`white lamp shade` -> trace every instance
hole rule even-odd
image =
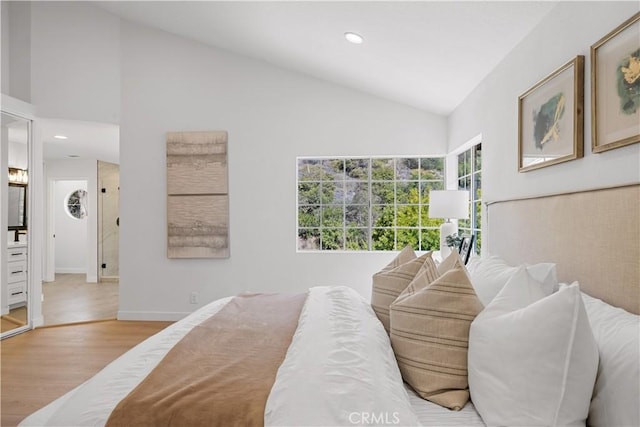
[[[469,219],[469,192],[465,190],[432,190],[429,194],[429,218]]]

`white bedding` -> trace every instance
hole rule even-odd
[[[349,287],[319,287],[310,289],[293,341],[279,370],[265,409],[265,425],[421,425],[456,426],[484,426],[471,402],[460,412],[453,412],[420,398],[404,386],[386,333],[370,307],[369,303]],[[117,359],[85,383],[25,419],[20,425],[27,426],[64,425],[69,426],[95,426],[104,425],[116,404],[137,386],[175,344],[196,325],[220,310],[232,298],[225,298],[211,303],[138,345]]]
[[[299,323],[286,357],[279,370],[266,405],[265,416],[265,425],[284,425],[288,426],[315,425],[319,426],[350,425],[364,417],[375,417],[391,425],[395,421],[401,425],[417,425],[418,421],[410,405],[387,335],[378,319],[370,314],[371,306],[347,287],[312,288],[299,319]]]

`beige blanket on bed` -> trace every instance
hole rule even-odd
[[[307,294],[255,294],[235,297],[219,312],[193,329],[172,349],[151,373],[124,399],[116,406],[106,426],[263,426],[265,405],[276,376],[276,372],[284,359],[298,323],[299,316]]]

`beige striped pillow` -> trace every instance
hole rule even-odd
[[[470,324],[483,307],[476,295],[464,266],[459,264],[429,284],[428,273],[418,275],[410,287],[414,289],[396,300],[390,307],[391,341],[403,378],[422,398],[454,410],[461,410],[469,399],[467,372],[467,353]]]
[[[453,250],[450,255],[437,266],[438,271],[438,275],[442,275],[457,265],[464,265],[461,259],[457,250]]]
[[[438,267],[430,256],[423,264],[418,273],[408,286],[400,293],[394,302],[398,302],[407,298],[415,294],[433,282],[440,276],[438,273]]]
[[[410,284],[427,260],[434,263],[429,252],[417,258],[412,248],[408,245],[396,258],[381,271],[373,275],[373,281],[371,303],[373,309],[377,316],[384,326],[386,331],[389,332],[389,306],[408,285]]]

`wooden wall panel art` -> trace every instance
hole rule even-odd
[[[210,131],[206,132],[167,132],[167,221],[168,227],[167,252],[168,258],[229,258],[229,219],[227,143],[228,137],[226,131]]]

